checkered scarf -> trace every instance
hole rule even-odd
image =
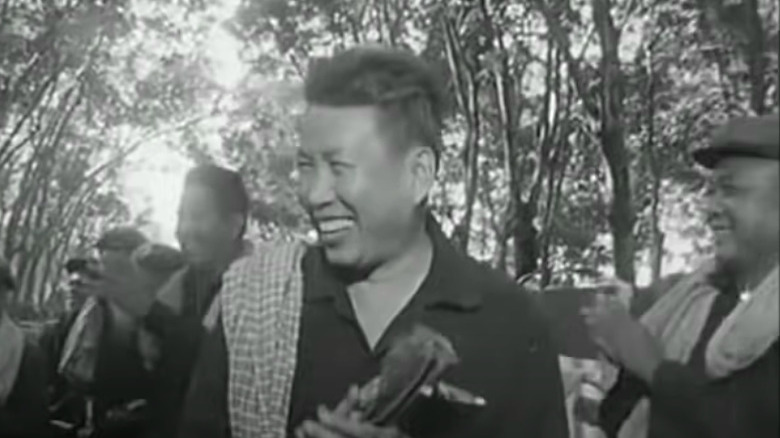
[[[265,244],[257,247],[252,256],[240,260],[233,264],[224,277],[222,290],[219,298],[226,342],[229,354],[228,406],[233,438],[285,438],[288,412],[296,358],[303,285],[300,261],[306,248],[302,242]]]

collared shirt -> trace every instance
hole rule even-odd
[[[538,438],[568,438],[568,432],[557,353],[551,343],[546,323],[530,298],[507,278],[477,263],[453,248],[434,223],[428,228],[435,248],[429,274],[411,301],[392,323],[374,350],[370,349],[357,322],[344,285],[328,266],[319,250],[310,249],[303,258],[304,299],[288,425],[288,437],[305,419],[315,419],[318,405],[334,407],[345,395],[350,385],[365,383],[378,374],[381,357],[387,350],[393,337],[415,323],[422,323],[447,336],[462,361],[444,376],[445,381],[486,399],[487,405],[480,411],[454,411],[440,405],[423,407],[413,413],[409,433],[412,438],[514,438],[522,436]],[[194,387],[179,430],[190,433],[187,437],[229,438],[230,434],[223,425],[228,424],[227,389],[227,361],[224,334],[217,329],[204,343],[194,378],[199,387]]]
[[[445,335],[452,343],[462,361],[443,377],[446,381],[486,399],[488,405],[480,411],[455,413],[439,406],[412,412],[408,431],[412,437],[491,437],[496,438],[524,436],[547,438],[568,436],[562,390],[556,352],[551,344],[546,325],[530,298],[502,275],[480,265],[453,248],[433,222],[428,229],[435,247],[430,272],[410,302],[392,322],[373,350],[369,346],[357,321],[344,285],[325,261],[320,250],[311,250],[303,257],[304,297],[297,361],[288,424],[288,437],[305,419],[316,419],[317,406],[335,407],[353,384],[365,384],[379,373],[381,360],[396,336],[419,322]]]

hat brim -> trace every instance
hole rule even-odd
[[[71,274],[77,272],[86,268],[89,262],[88,258],[73,258],[68,260],[65,264],[65,269],[67,273]]]
[[[716,148],[712,147],[699,149],[692,152],[692,157],[695,162],[708,169],[713,169],[724,159],[734,157],[757,158],[772,160],[777,160],[776,157],[767,156],[763,151],[748,147],[730,146],[725,146]]]

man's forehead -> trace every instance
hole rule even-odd
[[[299,153],[305,155],[313,153],[331,155],[361,155],[367,152],[371,143],[375,143],[381,133],[379,122],[379,111],[376,107],[368,106],[347,106],[343,107],[311,105],[302,118],[299,127],[301,138]]]
[[[375,106],[368,105],[346,106],[334,106],[314,104],[309,104],[302,118],[302,128],[311,126],[336,128],[344,125],[362,125],[366,123],[375,124],[380,110]]]

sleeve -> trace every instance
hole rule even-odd
[[[527,357],[523,372],[524,379],[518,379],[516,391],[518,395],[516,405],[510,407],[510,413],[521,413],[522,419],[516,414],[510,414],[506,424],[501,431],[500,438],[513,438],[521,436],[540,438],[569,438],[567,415],[557,347],[554,344],[546,322],[540,315],[532,318],[537,319],[532,330],[537,333],[529,341],[529,345],[524,345],[525,351],[521,353]]]
[[[778,352],[776,343],[772,350],[754,365],[755,369],[751,370],[754,385],[735,388],[736,382],[708,382],[704,377],[682,364],[671,362],[664,362],[655,372],[651,386],[653,405],[667,415],[697,431],[696,436],[703,438],[723,438],[755,436],[756,431],[766,432],[768,436],[777,436],[778,430],[777,422],[778,402],[777,390],[778,382]],[[757,425],[755,420],[761,418],[772,419],[767,424]],[[735,397],[749,397],[745,400],[735,400]],[[773,431],[767,429],[771,423],[775,425]]]
[[[628,417],[640,399],[647,394],[648,390],[647,385],[643,382],[622,369],[619,374],[616,382],[608,392],[598,409],[598,420],[599,426],[604,432],[608,438],[617,437],[623,423]]]
[[[0,436],[10,438],[21,437],[47,437],[48,425],[48,401],[46,387],[46,381],[45,358],[37,346],[30,344],[26,344],[19,374],[6,406],[0,410]]]
[[[159,338],[165,361],[174,369],[184,369],[195,360],[201,340],[205,331],[201,318],[194,316],[178,314],[161,302],[155,302],[144,319],[144,326]]]

